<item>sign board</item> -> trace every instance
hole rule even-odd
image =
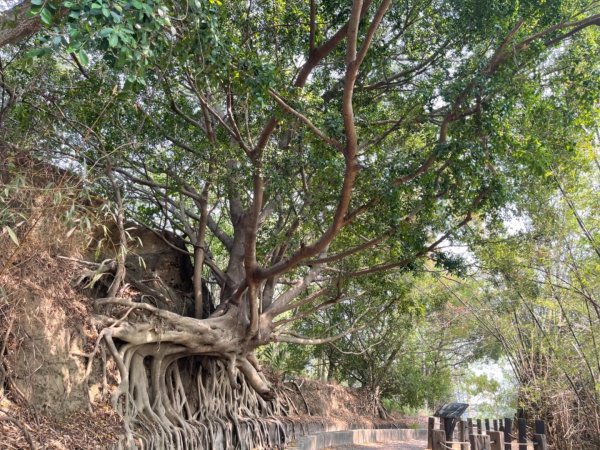
[[[435,417],[446,418],[452,418],[456,419],[460,418],[468,408],[469,404],[463,403],[450,403],[444,405],[437,410],[434,415]]]

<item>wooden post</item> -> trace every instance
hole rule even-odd
[[[433,430],[432,433],[432,450],[447,450],[445,449],[446,441],[446,434],[444,430]]]
[[[512,440],[513,442],[512,433],[512,419],[506,418],[505,417],[504,436],[505,446],[505,450],[512,450]]]
[[[540,434],[545,435],[545,422],[542,420],[536,420],[535,423],[535,434]]]
[[[549,448],[546,440],[546,436],[543,434],[539,434],[535,433],[533,437],[533,442],[534,450],[548,450]]]
[[[458,424],[458,440],[461,442],[468,442],[469,436],[467,423],[465,420],[461,420]],[[468,450],[468,445],[466,444],[461,444],[460,446],[461,450]]]
[[[519,450],[527,450],[527,446],[526,425],[526,419],[522,418],[518,418],[518,434]]]
[[[470,442],[471,450],[490,450],[490,436],[484,435],[478,434],[480,435],[470,435]]]
[[[433,448],[433,432],[435,428],[435,418],[433,417],[429,417],[428,420],[428,441],[427,448],[428,450],[432,450]]]
[[[498,421],[497,419],[493,419],[493,431],[499,431],[498,428]]]
[[[474,434],[473,420],[472,418],[468,418],[467,421],[468,433],[469,435]]]
[[[481,419],[477,419],[477,434],[482,434],[482,423]]]
[[[440,429],[443,429],[446,433],[446,437],[447,441],[451,441],[453,440],[453,436],[450,432],[449,427],[451,424],[453,419],[447,418],[440,418]]]
[[[502,432],[494,430],[495,431],[490,431],[489,437],[490,435],[491,450],[505,450],[504,441],[504,437],[502,433]]]
[[[490,430],[490,419],[488,418],[487,417],[484,421],[486,434],[488,434]]]
[[[505,432],[504,431],[504,420],[502,419],[498,419],[499,425],[499,431]]]
[[[446,435],[446,439],[447,441],[451,441],[452,440],[452,436],[447,432],[449,431],[448,428],[449,421],[453,420],[452,419],[440,418],[440,429],[444,430]]]

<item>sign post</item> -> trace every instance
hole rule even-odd
[[[462,416],[467,409],[469,405],[465,403],[450,403],[444,405],[435,412],[434,416],[443,419],[444,430],[446,435],[446,440],[452,440],[453,433],[456,425],[460,420]]]

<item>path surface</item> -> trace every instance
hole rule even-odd
[[[422,450],[426,449],[427,445],[426,441],[410,440],[411,441],[393,442],[379,443],[361,444],[349,445],[345,446],[335,447],[335,450],[371,450],[375,449],[396,450]]]

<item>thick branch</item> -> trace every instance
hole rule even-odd
[[[360,327],[352,327],[338,334],[329,337],[323,338],[311,338],[303,336],[297,335],[286,335],[278,334],[273,336],[272,339],[273,342],[282,342],[298,344],[303,345],[317,345],[329,343],[333,342],[342,338],[360,329]]]
[[[30,17],[29,12],[31,8],[31,3],[27,0],[19,3],[7,11],[0,13],[0,48],[9,44],[15,44],[27,38],[35,33],[41,28],[41,24],[39,16]]]
[[[273,317],[304,306],[313,303],[317,298],[321,297],[329,291],[327,288],[322,288],[312,293],[306,297],[297,301],[290,303],[275,314],[273,314]],[[326,305],[332,305],[339,302],[337,301],[328,300],[323,303],[310,309],[310,311],[305,311],[299,315],[296,314],[289,319],[277,321],[273,323],[276,328],[287,323],[296,321],[304,317],[312,314]]]
[[[344,122],[346,141],[344,152],[345,162],[344,176],[339,198],[331,224],[316,242],[311,245],[302,247],[287,259],[266,269],[259,270],[257,274],[261,279],[271,278],[284,272],[295,266],[305,259],[315,256],[326,248],[339,232],[344,225],[359,167],[356,160],[357,144],[357,136],[352,103],[354,87],[360,63],[357,59],[356,46],[358,25],[365,11],[365,5],[359,0],[355,0],[351,16],[348,25],[348,43],[346,53],[346,70],[344,84],[344,92],[342,102],[342,115]],[[374,33],[389,5],[388,1],[384,1],[380,7],[369,29]],[[371,44],[372,36],[363,43],[360,52],[366,52]]]
[[[208,195],[210,187],[210,183],[207,182],[202,192],[200,204],[200,221],[198,224],[196,240],[194,248],[194,267],[193,280],[194,298],[195,316],[198,320],[202,318],[203,305],[202,282],[202,269],[204,264],[206,251],[205,246],[205,239],[208,217]]]
[[[263,312],[272,318],[273,318],[287,310],[287,306],[303,291],[314,281],[321,271],[320,267],[317,266],[310,269],[307,275],[302,279],[296,282],[293,287],[282,294]]]

